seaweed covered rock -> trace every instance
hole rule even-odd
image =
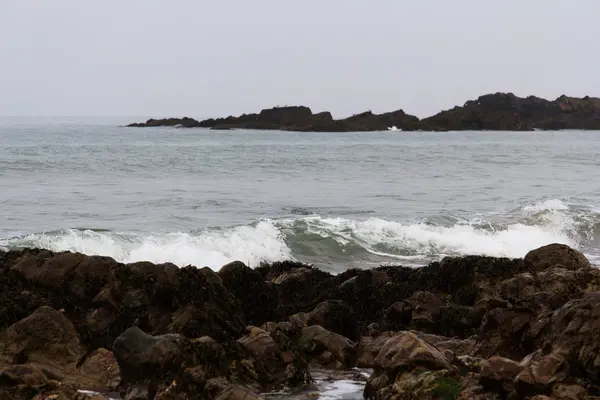
[[[307,325],[319,325],[328,330],[346,337],[354,341],[358,339],[358,327],[354,318],[353,312],[343,301],[337,300],[328,300],[318,304],[308,315]]]
[[[146,393],[149,398],[176,398],[195,395],[200,399],[213,399],[231,389],[233,384],[244,385],[250,394],[273,389],[286,385],[293,385],[305,382],[310,379],[306,363],[301,353],[295,350],[293,338],[285,337],[279,332],[275,337],[256,327],[249,327],[244,335],[236,342],[219,343],[207,336],[196,339],[192,339],[176,334],[153,336],[149,335],[133,326],[116,339],[113,347],[121,370],[121,393],[124,398],[135,397],[136,392]]]
[[[115,388],[119,381],[119,369],[110,351],[102,350],[88,355],[73,324],[60,312],[43,305],[27,317],[15,323],[0,333],[0,395],[5,395],[9,398],[30,399],[38,395],[53,396],[64,395],[73,396],[79,388],[95,388],[100,387],[108,389]]]
[[[269,282],[266,282],[260,273],[248,267],[241,262],[233,262],[222,267],[218,273],[225,287],[240,301],[244,314],[246,324],[257,325],[273,320],[278,304],[278,294],[275,285]]]
[[[1,298],[7,300],[0,302],[0,328],[5,327],[23,318],[42,305],[64,310],[64,314],[77,328],[85,344],[95,348],[99,347],[110,348],[114,339],[126,329],[134,325],[153,334],[176,332],[192,337],[209,335],[219,340],[238,338],[245,327],[243,312],[240,303],[223,284],[219,276],[209,268],[177,267],[172,264],[154,264],[147,262],[121,264],[108,257],[90,256],[69,252],[55,253],[45,250],[26,249],[7,253],[0,260],[0,270]]]

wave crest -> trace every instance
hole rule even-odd
[[[502,213],[494,213],[469,219],[445,214],[418,221],[398,222],[375,217],[361,220],[341,217],[324,217],[312,214],[277,221],[266,219],[253,224],[224,229],[217,228],[188,233],[142,234],[80,229],[72,229],[36,234],[0,241],[0,248],[39,247],[57,251],[67,250],[112,257],[121,262],[148,261],[157,263],[172,262],[178,265],[207,266],[216,269],[236,259],[255,267],[262,262],[271,262],[291,259],[312,263],[336,273],[352,266],[363,267],[389,262],[400,262],[406,265],[422,265],[445,256],[478,255],[518,258],[535,248],[551,243],[563,243],[586,252],[592,261],[596,261],[600,245],[597,238],[600,227],[600,216],[594,208],[568,205],[558,200],[547,200]]]

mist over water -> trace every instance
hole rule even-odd
[[[375,133],[311,133],[189,130],[162,128],[132,129],[118,126],[137,119],[0,119],[0,249],[29,246],[111,256],[122,262],[145,260],[217,268],[235,259],[254,265],[264,261],[292,259],[313,263],[336,273],[350,267],[367,267],[387,263],[419,266],[447,255],[481,254],[520,258],[533,248],[556,241],[581,249],[593,260],[600,260],[600,132],[474,132],[452,133],[387,132]]]

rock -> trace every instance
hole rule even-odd
[[[514,381],[517,389],[517,393],[521,396],[533,395],[542,392],[542,393],[549,392],[552,384],[560,381],[565,378],[565,373],[564,369],[566,365],[566,361],[563,355],[556,353],[544,356],[539,352],[531,356],[523,362],[524,366],[523,370],[516,377]]]
[[[64,374],[75,371],[78,361],[86,352],[73,325],[62,313],[44,305],[28,317],[12,325],[0,334],[0,362],[4,364],[21,364],[32,363],[43,367],[58,374]]]
[[[476,339],[448,339],[450,340],[441,341],[435,344],[435,347],[441,350],[449,350],[458,356],[467,356],[472,354],[476,345]]]
[[[326,300],[328,301],[321,302],[314,310],[310,312],[308,320],[306,323],[308,326],[315,325],[319,325],[328,330],[346,337],[354,341],[358,339],[358,328],[351,309],[342,301],[338,300]]]
[[[318,325],[313,325],[302,329],[302,349],[309,355],[319,364],[326,367],[345,368],[353,367],[356,362],[357,352],[356,345],[348,339],[338,334],[329,331]]]
[[[406,329],[407,327],[411,327],[417,330],[432,331],[439,317],[440,311],[444,304],[440,298],[429,292],[422,292],[420,291],[415,293],[409,298],[403,301],[394,303],[386,310],[384,318],[384,326],[390,330]]]
[[[79,368],[80,373],[88,377],[92,377],[98,384],[97,388],[108,389],[115,392],[120,381],[120,372],[117,360],[112,352],[101,347],[85,357],[85,359]]]
[[[480,382],[485,389],[491,392],[498,392],[506,395],[514,391],[513,382],[517,375],[522,371],[524,367],[518,363],[512,360],[498,356],[494,356],[482,362],[480,377]]]
[[[251,391],[246,388],[239,386],[231,386],[220,394],[215,400],[262,400],[264,398]]]
[[[35,398],[71,398],[75,396],[78,388],[115,388],[119,380],[119,371],[110,352],[104,349],[96,351],[85,357],[86,351],[74,326],[62,313],[44,305],[24,319],[13,324],[0,334],[0,398],[30,399]]]
[[[152,336],[145,333],[136,327],[132,327],[115,340],[113,348],[121,370],[121,394],[126,397],[129,391],[146,390],[150,398],[155,396],[163,400],[184,398],[201,393],[207,399],[213,399],[233,383],[255,390],[270,390],[285,385],[295,385],[305,382],[309,379],[307,364],[299,350],[298,338],[289,337],[277,327],[271,335],[257,327],[248,327],[245,334],[237,342],[220,344],[209,337],[191,339],[175,334]]]
[[[0,301],[0,316],[0,329],[5,327],[25,317],[41,306],[50,306],[55,309],[64,311],[65,316],[74,324],[81,337],[82,343],[92,349],[101,347],[109,349],[115,339],[126,329],[134,325],[153,334],[175,332],[194,337],[209,335],[219,340],[237,339],[245,327],[241,304],[223,285],[218,275],[208,268],[178,267],[172,264],[154,264],[146,262],[122,264],[106,257],[86,256],[75,253],[55,253],[45,250],[25,249],[6,253],[0,264]]]
[[[516,379],[525,385],[533,386],[546,385],[556,381],[561,382],[565,379],[578,379],[589,382],[600,382],[600,338],[597,334],[600,330],[600,292],[585,293],[581,298],[572,300],[553,312],[541,316],[529,329],[522,339],[533,342],[534,347],[542,350],[532,354],[528,357],[525,370]]]
[[[580,252],[562,244],[551,244],[531,251],[525,256],[524,260],[528,264],[536,271],[543,271],[558,264],[563,268],[573,270],[592,268],[586,257]]]
[[[496,308],[488,312],[484,318],[477,337],[477,344],[474,350],[474,354],[487,358],[497,354],[512,359],[521,359],[532,351],[534,345],[522,339],[538,315],[532,310],[519,308],[507,309]]]
[[[225,287],[240,301],[247,324],[254,325],[258,325],[274,319],[278,303],[278,295],[276,287],[272,284],[265,281],[259,272],[253,270],[240,262],[233,262],[222,267],[218,273]]]
[[[438,350],[421,339],[411,332],[401,332],[386,341],[374,362],[375,370],[386,371],[411,370],[418,366],[431,370],[453,369],[453,367],[449,360]]]
[[[155,337],[147,334],[137,327],[133,327],[128,329],[114,341],[113,349],[120,368],[122,383],[125,388],[137,384],[147,384],[151,382],[172,381],[178,373],[181,367],[188,358],[193,357],[190,342],[180,335],[172,334],[163,335]],[[219,356],[215,354],[213,359],[217,368],[219,361]]]
[[[357,367],[362,368],[373,368],[375,364],[375,359],[387,341],[396,334],[393,332],[385,332],[378,336],[362,336],[358,344],[357,353],[358,351]]]
[[[199,121],[189,118],[150,119],[143,123],[131,123],[128,127],[154,127],[159,126],[204,127],[218,130],[229,129],[250,129],[300,131],[338,132],[357,131],[384,131],[393,126],[400,128],[412,126],[418,122],[418,118],[407,114],[401,110],[379,115],[368,112],[363,113],[341,120],[333,120],[331,113],[323,112],[313,114],[310,108],[302,106],[287,106],[265,109],[257,114],[244,114],[238,117],[215,118]]]
[[[519,131],[537,129],[549,130],[574,129],[600,130],[600,99],[587,96],[582,98],[568,97],[564,95],[552,101],[533,96],[521,98],[511,93],[490,93],[467,102],[461,107],[455,107],[421,120],[400,110],[377,115],[369,111],[363,112],[344,119],[334,120],[329,112],[312,113],[309,107],[301,106],[289,106],[264,109],[260,113],[244,114],[238,117],[214,118],[201,121],[186,117],[182,118],[150,119],[141,123],[131,123],[129,127],[154,127],[158,126],[179,127],[201,127],[215,129],[251,129],[328,132],[384,131],[393,126],[403,130],[442,131],[475,130]]]
[[[494,93],[481,96],[477,100],[468,101],[461,107],[455,107],[419,121],[418,127],[423,130],[446,131],[469,130],[489,130],[512,131],[539,129],[547,130],[568,129],[600,129],[600,123],[596,117],[600,110],[600,99],[587,97],[581,98],[562,96],[553,101],[550,101],[533,96],[525,98],[520,98],[511,93]]]
[[[570,400],[591,399],[592,398],[587,390],[583,387],[579,385],[573,384],[568,385],[566,384],[559,384],[554,387],[552,391],[551,398],[559,400]]]
[[[375,381],[369,381],[366,386],[363,394],[365,399],[381,400],[388,399],[412,399],[419,400],[442,399],[454,399],[460,391],[460,380],[456,377],[452,376],[448,371],[432,371],[419,369],[414,371],[402,371],[396,376],[395,380],[391,385],[384,379],[381,384]]]

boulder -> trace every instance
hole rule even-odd
[[[276,287],[271,283],[265,281],[260,273],[248,267],[241,262],[233,262],[222,267],[218,273],[225,287],[240,301],[245,317],[246,323],[252,325],[258,325],[274,319],[278,303],[278,295]]]
[[[12,325],[0,334],[0,362],[4,364],[23,364],[30,363],[42,366],[50,371],[63,375],[76,370],[77,363],[86,352],[72,323],[60,312],[49,307],[43,306],[26,318]]]
[[[401,332],[386,341],[374,362],[375,369],[381,371],[388,371],[411,370],[418,366],[431,370],[453,369],[453,367],[449,360],[437,349],[418,337],[413,332]]]
[[[302,350],[312,359],[314,363],[327,367],[342,368],[349,368],[354,366],[356,362],[357,354],[356,344],[341,335],[331,332],[318,325],[313,325],[302,329],[301,333],[302,337]]]
[[[309,326],[314,325],[319,325],[328,330],[346,337],[354,341],[358,339],[358,328],[352,311],[343,301],[337,300],[328,300],[318,304],[316,308],[309,313],[307,322],[305,323]]]
[[[520,364],[512,360],[498,356],[493,356],[482,363],[480,375],[480,381],[482,386],[487,390],[491,392],[496,392],[504,394],[505,396],[513,392],[514,388],[513,383],[516,377],[520,374],[524,367]]]
[[[358,351],[357,367],[362,368],[373,368],[375,364],[375,360],[383,347],[389,339],[396,334],[393,332],[385,332],[377,336],[362,336],[358,344],[357,353]]]
[[[543,271],[554,266],[559,265],[563,268],[570,270],[575,270],[591,268],[589,261],[582,253],[563,244],[558,244],[550,244],[531,251],[525,256],[524,261],[535,271]]]

